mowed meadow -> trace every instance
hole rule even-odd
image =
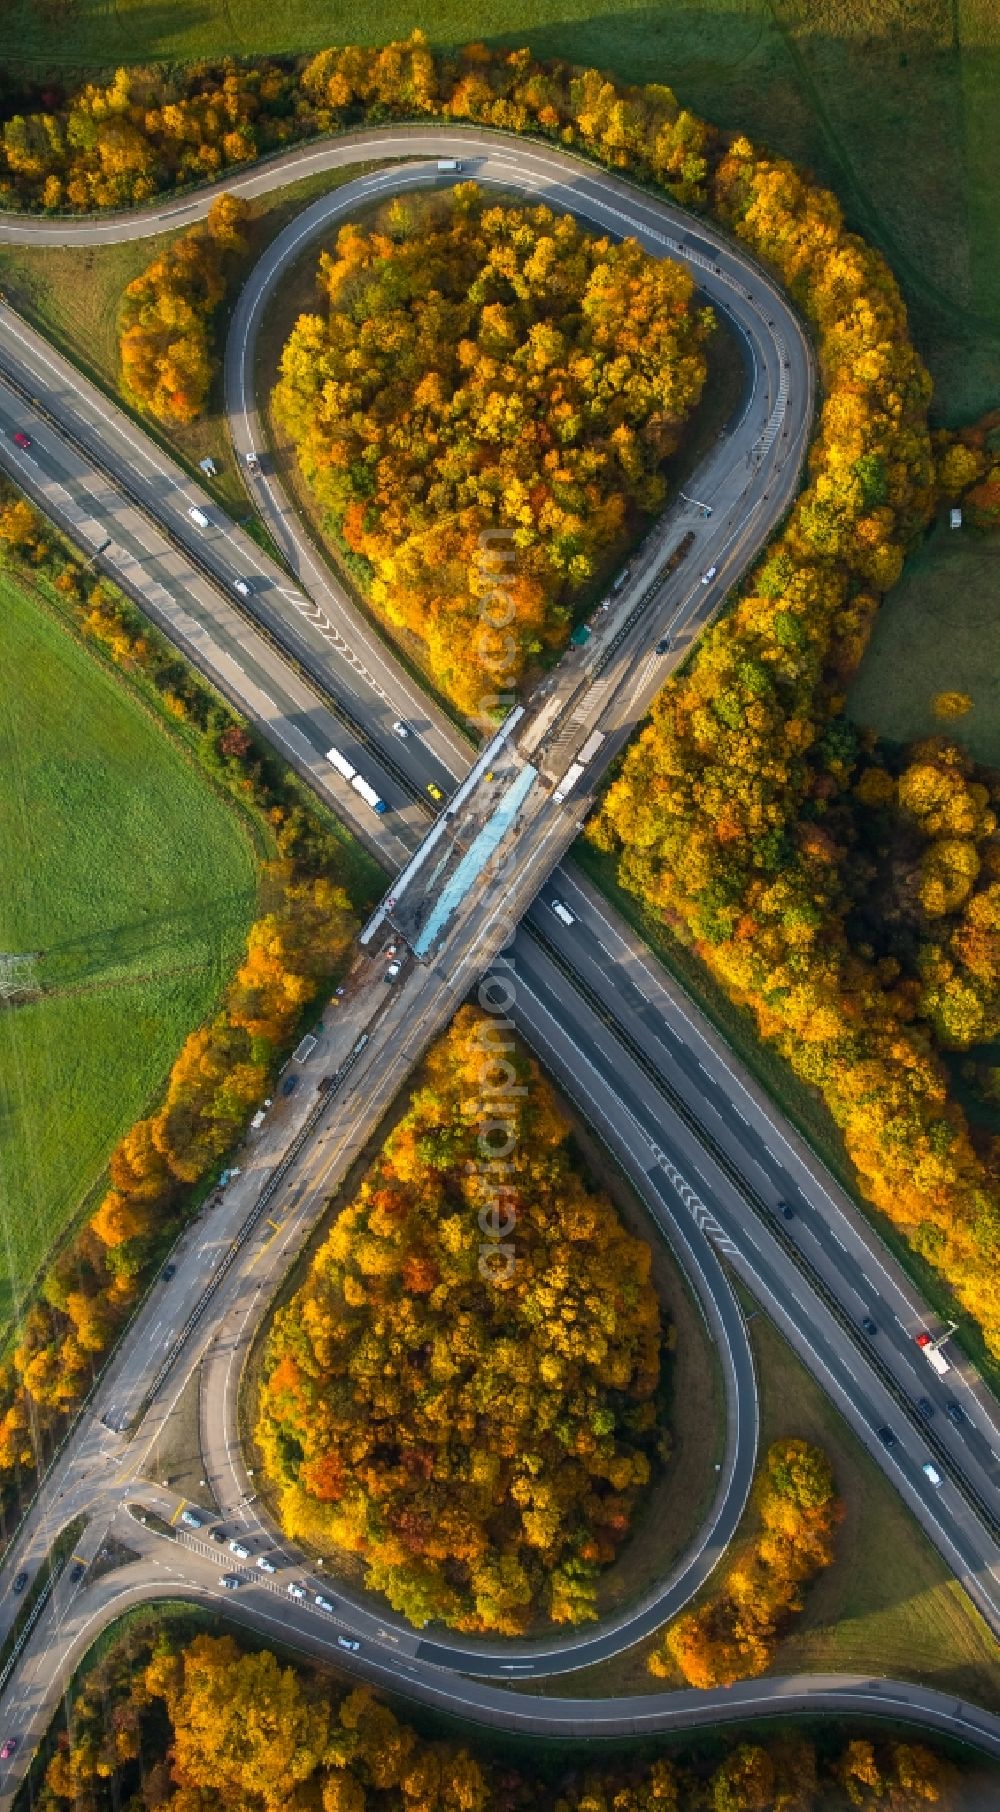
[[[0,836],[4,881],[0,899],[0,951],[33,953],[37,998],[0,1009],[0,1335],[36,1270],[100,1177],[110,1149],[147,1104],[189,1031],[208,1014],[238,956],[257,901],[256,866],[250,838],[234,813],[132,693],[11,578],[0,573]]]
[[[994,0],[710,0],[624,1],[616,8],[596,0],[426,0],[417,14],[401,0],[360,0],[351,8],[324,0],[198,0],[5,0],[2,15],[7,84],[50,77],[78,80],[82,73],[147,60],[171,63],[230,54],[244,57],[313,51],[333,42],[379,43],[408,34],[418,22],[436,46],[481,39],[493,44],[526,44],[537,54],[607,67],[625,80],[668,82],[683,102],[724,128],[739,129],[809,168],[839,195],[852,224],[885,251],[907,295],[918,345],[936,380],[940,416],[952,421],[978,413],[1000,395],[1000,164],[995,155],[995,98],[1000,82],[1000,9]]]

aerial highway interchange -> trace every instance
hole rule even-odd
[[[725,1693],[650,1694],[635,1702],[516,1697],[488,1680],[566,1672],[619,1651],[673,1615],[711,1571],[735,1529],[754,1473],[757,1435],[753,1363],[730,1272],[750,1288],[865,1443],[995,1631],[1000,1633],[1000,1422],[995,1402],[965,1363],[938,1379],[914,1341],[934,1318],[868,1223],[615,912],[564,861],[605,767],[795,497],[811,426],[815,380],[809,340],[779,288],[717,230],[567,154],[483,132],[396,128],[355,134],[274,161],[224,185],[250,196],[318,168],[379,164],[317,200],[277,237],[251,273],[235,309],[226,349],[225,394],[231,437],[255,503],[286,565],[273,561],[132,422],[8,307],[0,304],[0,458],[19,484],[129,593],[369,844],[391,875],[408,874],[428,834],[476,841],[496,814],[495,775],[380,641],[317,553],[268,462],[254,395],[255,340],[264,306],[300,249],[375,198],[443,181],[438,159],[459,160],[459,177],[528,196],[690,263],[704,296],[727,315],[747,353],[747,390],[736,416],[688,483],[698,502],[674,501],[631,563],[627,582],[495,745],[524,794],[495,865],[483,867],[438,926],[429,953],[387,984],[380,950],[405,892],[394,880],[339,1004],[327,1010],[306,1086],[271,1115],[221,1200],[182,1235],[170,1285],[155,1284],[51,1468],[4,1562],[4,1577],[38,1570],[57,1530],[79,1512],[91,1518],[81,1554],[95,1554],[110,1528],[141,1560],[74,1593],[63,1577],[3,1685],[4,1717],[28,1738],[0,1781],[7,1804],[74,1660],[128,1601],[173,1592],[218,1599],[218,1554],[175,1522],[173,1540],[134,1520],[137,1501],[175,1520],[179,1503],[143,1468],[167,1413],[195,1367],[202,1365],[202,1447],[217,1497],[257,1541],[265,1537],[239,1446],[236,1396],[242,1360],[279,1279],[421,1054],[484,974],[511,977],[509,1016],[618,1160],[684,1267],[719,1349],[726,1394],[726,1436],[716,1496],[695,1544],[641,1602],[601,1624],[548,1643],[425,1637],[338,1588],[334,1621],[252,1570],[226,1610],[415,1696],[539,1730],[650,1728],[802,1705],[893,1706],[930,1726],[968,1732],[1000,1754],[1000,1719],[917,1687],[848,1680],[757,1681]],[[210,189],[193,201],[102,221],[3,220],[0,239],[80,245],[153,234],[207,210]],[[349,755],[390,809],[375,815],[326,759],[332,745]],[[552,792],[595,728],[604,741],[567,797]],[[435,825],[427,787],[463,801],[456,825]],[[914,1406],[922,1396],[961,1415],[923,1421]],[[666,570],[682,536],[694,537],[685,559]],[[0,1609],[0,1636],[17,1610],[8,1593]],[[361,1650],[335,1649],[345,1631]],[[923,1472],[932,1457],[943,1484]]]

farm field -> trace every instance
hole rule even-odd
[[[109,1152],[159,1084],[186,1035],[210,1010],[240,951],[256,900],[256,867],[250,839],[231,808],[215,794],[134,696],[9,577],[0,573],[0,835],[5,883],[0,904],[0,950],[38,953],[32,976],[43,997],[0,1010],[0,1202],[0,1333],[42,1260],[100,1176]]]
[[[1000,395],[1000,173],[995,156],[995,98],[1000,72],[1000,15],[993,0],[747,0],[626,0],[614,11],[591,0],[501,0],[489,10],[468,0],[428,0],[419,18],[431,41],[446,46],[481,37],[493,44],[527,44],[538,54],[606,66],[630,81],[668,81],[682,100],[722,127],[741,129],[808,166],[837,190],[852,223],[887,252],[907,295],[919,344],[937,382],[939,415],[950,421],[979,413]],[[278,0],[266,9],[249,0],[204,0],[204,4],[166,6],[156,0],[74,0],[39,7],[34,0],[8,0],[4,10],[5,58],[13,78],[64,75],[152,59],[171,62],[230,53],[245,56],[312,50],[336,41],[378,42],[410,33],[415,14],[397,0],[365,0],[350,11],[311,0]]]
[[[869,646],[848,697],[848,711],[855,721],[898,743],[942,731],[965,746],[976,760],[1000,769],[1000,623],[996,609],[1000,574],[1000,538],[939,525],[919,552],[908,561],[901,580],[883,601]],[[973,709],[960,719],[944,724],[934,717],[931,704],[937,692],[954,689],[972,697]]]

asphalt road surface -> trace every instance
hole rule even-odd
[[[518,1020],[632,1173],[700,1291],[730,1358],[727,1469],[687,1580],[716,1555],[735,1522],[752,1467],[753,1400],[744,1333],[718,1253],[744,1276],[840,1404],[996,1627],[997,1556],[976,1501],[996,1480],[994,1407],[967,1369],[953,1383],[975,1406],[961,1432],[940,1420],[941,1435],[967,1488],[928,1486],[913,1416],[892,1453],[879,1448],[872,1428],[901,1415],[899,1402],[857,1335],[858,1302],[874,1303],[891,1378],[941,1404],[942,1390],[911,1342],[927,1315],[868,1227],[827,1179],[615,918],[563,869],[555,884],[581,908],[571,937],[558,936],[545,899],[530,916],[550,948],[517,938]],[[117,409],[9,311],[0,308],[0,459],[85,548],[113,544],[100,558],[188,653],[396,868],[419,840],[427,818],[415,801],[430,779],[446,789],[467,769],[471,751],[382,646],[312,549],[271,473],[255,484],[255,498],[295,579],[291,580]],[[362,134],[286,158],[223,186],[248,194],[359,157],[462,156],[464,177],[525,193],[690,262],[706,295],[728,314],[747,351],[749,384],[741,412],[690,484],[712,515],[683,503],[668,513],[636,561],[628,588],[586,652],[556,671],[568,698],[587,679],[587,707],[577,729],[607,723],[609,755],[628,733],[794,495],[812,411],[812,368],[806,338],[772,281],[703,224],[564,154],[490,134],[421,128]],[[254,1279],[216,1212],[189,1234],[196,1256],[167,1308],[153,1295],[98,1394],[112,1421],[154,1392],[129,1458],[121,1435],[86,1416],[16,1544],[16,1556],[36,1556],[85,1494],[108,1510],[108,1469],[117,1453],[127,1489],[169,1392],[232,1313],[247,1338],[267,1299],[263,1268]],[[492,953],[487,924],[462,926],[445,971],[375,1005],[380,1030],[329,1104],[329,1125],[314,1134],[344,1164],[368,1114],[379,1112]],[[435,166],[419,163],[363,177],[316,203],[268,249],[240,297],[227,350],[226,397],[237,452],[260,448],[251,377],[254,330],[268,294],[297,250],[362,199],[440,180]],[[574,1643],[516,1651],[418,1640],[397,1688],[418,1694],[439,1669],[558,1671]],[[214,190],[193,201],[121,220],[65,223],[6,219],[0,238],[85,244],[153,233],[204,213]],[[514,908],[526,907],[583,809],[585,794],[525,843]],[[357,760],[393,809],[375,822],[322,759],[332,741]],[[10,1709],[37,1660],[34,1692],[55,1679],[58,1643],[46,1645],[46,1611],[6,1692]],[[690,561],[656,593],[630,630],[627,619],[683,528],[697,537]],[[587,1701],[588,1729],[620,1716],[685,1716],[679,1694],[659,1713],[651,1696],[640,1713]],[[581,1639],[608,1654],[636,1636],[643,1606],[630,1619]],[[793,1233],[768,1224],[766,1207],[790,1196],[800,1210]],[[753,1705],[782,1696],[782,1682],[748,1688]],[[357,1028],[371,1024],[372,990],[357,997]],[[415,734],[393,748],[390,723],[403,716]],[[707,1140],[675,1110],[678,1096],[691,1103]],[[463,1704],[469,1682],[449,1678],[446,1702]],[[545,1722],[560,1703],[547,1698],[523,1714]],[[9,440],[14,427],[30,433],[33,447],[22,455]],[[199,1311],[207,1267],[223,1280]],[[931,1718],[918,1688],[892,1688]],[[236,1463],[231,1422],[216,1433]],[[562,729],[551,759],[574,753]],[[674,644],[667,658],[652,651],[665,632]],[[207,532],[190,521],[192,506],[209,515]],[[685,1591],[681,1576],[657,1589]],[[479,902],[491,925],[500,908]]]

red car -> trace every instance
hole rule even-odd
[[[9,1759],[15,1752],[17,1748],[18,1740],[16,1736],[11,1736],[6,1739],[0,1747],[0,1759]]]
[[[27,449],[32,445],[31,440],[29,436],[21,431],[15,431],[12,437],[15,444],[20,448]]]

